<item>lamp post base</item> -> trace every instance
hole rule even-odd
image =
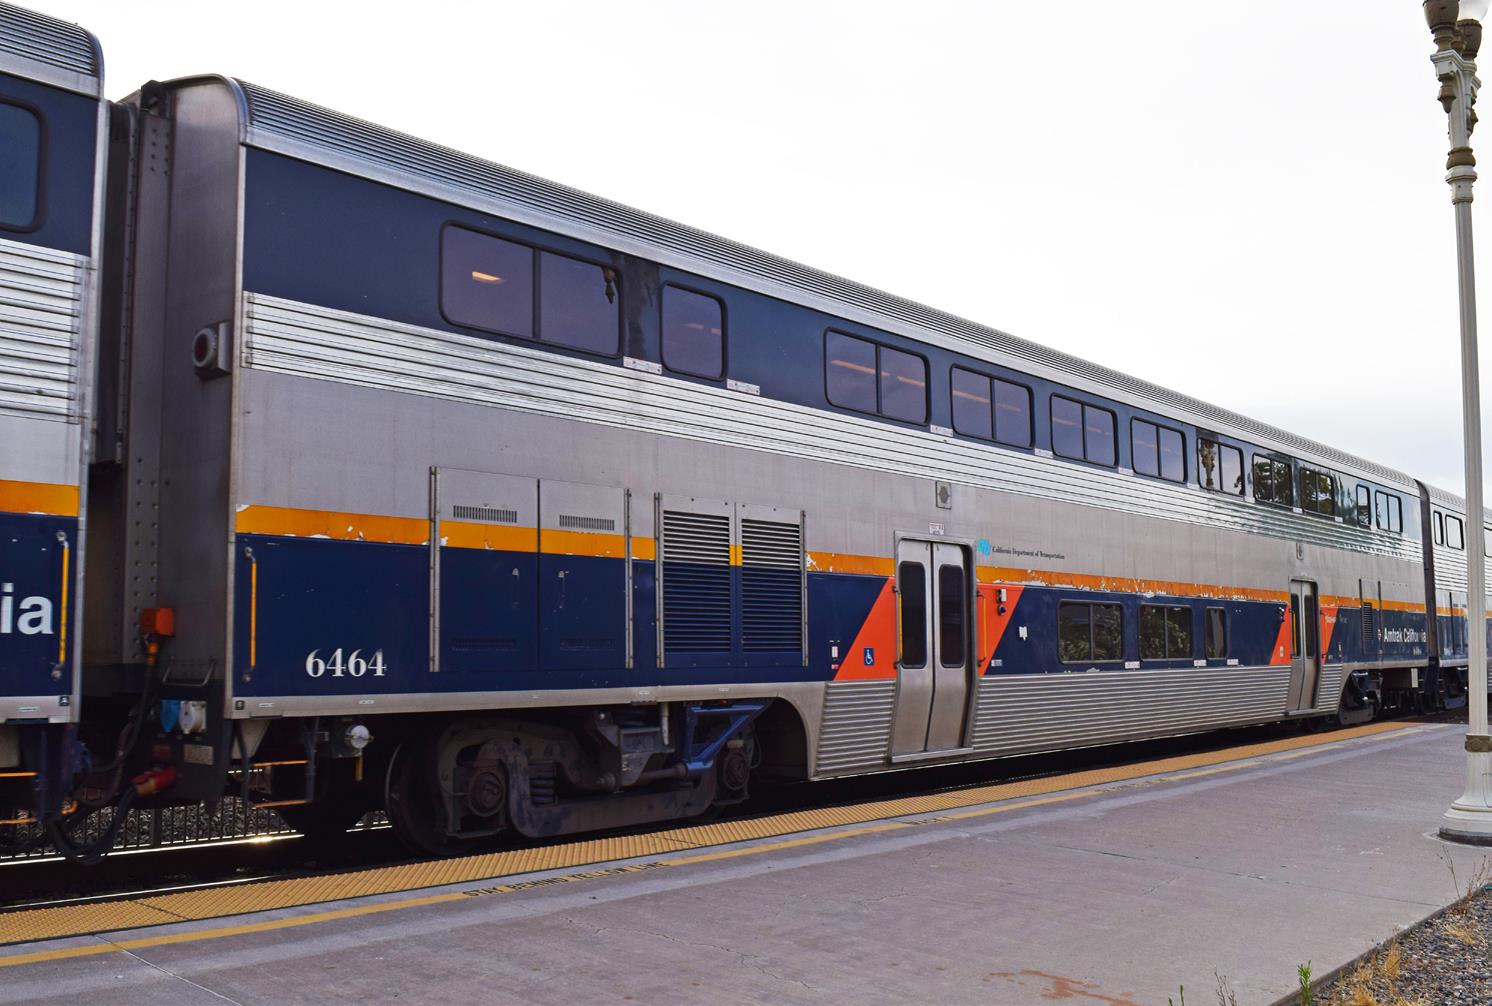
[[[1439,833],[1441,838],[1461,843],[1492,846],[1492,753],[1481,751],[1468,751],[1468,775],[1466,792],[1451,805],[1442,818]]]

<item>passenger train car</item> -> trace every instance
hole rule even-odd
[[[328,836],[379,806],[410,846],[440,854],[509,829],[531,837],[689,816],[744,798],[755,780],[820,778],[1078,747],[1281,720],[1367,720],[1381,710],[1453,704],[1464,699],[1467,524],[1461,501],[1401,473],[1145,382],[741,245],[229,78],[201,77],[146,85],[111,113],[104,303],[95,394],[121,448],[100,451],[88,484],[86,670],[79,744],[114,770],[53,768],[54,783],[105,799],[213,800],[232,792]],[[28,18],[0,5],[0,26]],[[34,439],[38,456],[66,453]]]
[[[0,17],[0,826],[13,819],[5,807],[23,804],[59,811],[83,762],[68,729],[79,717],[84,508],[93,419],[90,398],[100,286],[103,180],[109,108],[102,94],[102,58],[96,40],[78,28],[8,7]]]

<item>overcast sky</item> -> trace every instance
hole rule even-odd
[[[1462,479],[1453,216],[1444,179],[1445,130],[1421,7],[1415,0],[1368,0],[1352,5],[1280,0],[1224,4],[1161,0],[1128,3],[988,2],[528,2],[427,0],[421,5],[259,1],[249,7],[155,0],[148,7],[105,0],[33,0],[32,6],[93,30],[104,46],[109,96],[122,97],[146,80],[209,72],[233,75],[691,224],[1092,359],[1365,456],[1460,493]],[[1491,240],[1492,171],[1475,212]]]

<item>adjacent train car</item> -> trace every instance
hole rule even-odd
[[[91,549],[89,654],[101,667],[139,667],[143,645],[160,659],[144,676],[138,767],[170,767],[178,799],[211,799],[231,790],[328,835],[378,805],[413,847],[445,853],[507,828],[535,836],[691,815],[745,796],[754,778],[816,778],[1068,748],[1292,718],[1368,719],[1386,705],[1454,699],[1453,629],[1433,617],[1456,561],[1424,538],[1453,503],[1401,473],[1099,366],[655,217],[228,78],[150,83],[116,113],[132,137],[109,209],[133,236],[104,338],[121,367],[99,394],[117,405],[122,449],[90,502],[120,522]],[[135,513],[156,514],[166,534],[132,532]]]
[[[59,813],[85,761],[74,734],[80,714],[80,618],[84,565],[84,503],[93,432],[91,389],[99,296],[103,183],[109,108],[102,95],[102,57],[96,40],[80,28],[0,3],[0,820],[10,824],[19,808],[27,817]]]

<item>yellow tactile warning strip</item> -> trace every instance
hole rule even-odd
[[[548,846],[385,867],[340,874],[260,882],[95,904],[17,910],[0,914],[0,943],[18,943],[225,917],[649,857],[651,861],[557,877],[364,905],[268,921],[0,957],[0,967],[277,929],[568,882],[783,850],[942,821],[960,820],[1078,798],[1097,792],[1093,787],[1151,777],[1153,782],[1173,781],[1254,765],[1261,756],[1289,754],[1362,737],[1413,732],[1422,728],[1400,722],[1376,724],[1110,768],[962,789],[944,793],[785,813],[754,819],[682,827],[646,834],[582,840]],[[742,843],[791,835],[799,837],[756,845]],[[929,814],[923,821],[886,820]]]

